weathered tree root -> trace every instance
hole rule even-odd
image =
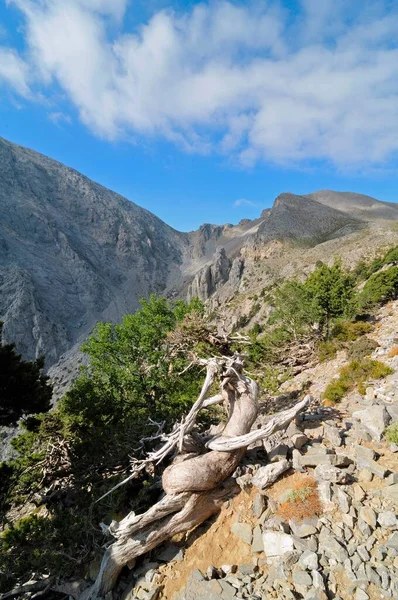
[[[132,512],[119,523],[112,523],[108,531],[117,539],[106,550],[97,579],[90,593],[91,599],[105,596],[114,586],[122,568],[138,557],[156,547],[176,534],[188,531],[200,524],[219,510],[224,500],[234,492],[236,484],[229,478],[238,465],[248,445],[257,440],[268,437],[278,430],[283,429],[309,404],[309,396],[291,408],[272,417],[263,429],[250,431],[258,415],[258,386],[254,381],[242,375],[243,361],[239,355],[230,358],[212,359],[207,362],[207,375],[200,395],[183,423],[173,431],[160,450],[152,454],[152,458],[161,459],[176,448],[183,454],[185,442],[192,432],[198,412],[205,406],[214,403],[214,399],[206,400],[205,396],[218,374],[221,381],[221,396],[214,397],[218,403],[223,398],[228,410],[228,420],[221,436],[216,436],[206,444],[210,451],[185,459],[181,455],[164,472],[162,482],[166,495],[145,513],[137,516]]]
[[[229,497],[240,491],[234,480],[231,479],[209,492],[193,493],[183,493],[176,496],[167,496],[143,515],[143,519],[139,526],[139,533],[135,527],[136,535],[130,538],[130,526],[124,526],[122,521],[116,533],[117,539],[105,552],[98,577],[91,594],[91,598],[104,597],[115,585],[122,568],[137,557],[153,549],[176,534],[189,531],[202,523],[220,510],[224,501]],[[167,512],[171,513],[166,517]]]

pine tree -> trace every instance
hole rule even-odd
[[[3,323],[0,321],[0,425],[8,425],[15,424],[20,417],[49,410],[52,393],[52,387],[47,376],[42,373],[44,362],[42,358],[33,362],[25,361],[15,350],[15,344],[2,344],[2,337]]]

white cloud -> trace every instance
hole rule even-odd
[[[56,111],[54,112],[50,112],[48,116],[49,118],[54,124],[59,125],[63,123],[71,123],[71,117],[68,115],[60,111]]]
[[[9,48],[0,46],[0,85],[3,84],[8,86],[8,87],[22,96],[29,96],[28,75],[28,68],[24,61],[20,58],[16,52]]]
[[[259,205],[254,202],[247,199],[241,198],[242,199],[238,199],[234,202],[234,206],[237,207],[245,206],[254,207],[259,207],[257,206]]]
[[[386,11],[385,3],[374,0],[360,4],[355,0],[301,0],[302,12],[294,18],[281,4],[260,1],[238,5],[223,1],[195,5],[190,12],[159,11],[135,32],[122,34],[116,24],[123,16],[128,0],[12,0],[25,15],[28,59],[38,87],[50,94],[54,83],[60,86],[78,110],[82,122],[98,135],[111,139],[131,135],[162,136],[178,144],[186,151],[203,153],[218,152],[237,157],[245,167],[260,161],[301,164],[310,160],[325,161],[340,168],[377,165],[394,157],[398,150],[398,12]],[[23,83],[27,79],[19,78],[19,90],[26,94]],[[14,76],[9,78],[15,88],[17,79],[14,65]]]

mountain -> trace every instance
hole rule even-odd
[[[316,260],[326,260],[342,254],[350,261],[351,251],[362,256],[388,243],[397,243],[397,228],[392,226],[398,218],[398,206],[358,194],[324,190],[301,196],[285,192],[255,220],[243,220],[237,225],[203,225],[196,231],[185,233],[176,231],[149,212],[73,170],[43,155],[0,138],[0,319],[4,321],[4,336],[7,341],[15,341],[20,352],[29,360],[44,355],[54,377],[60,364],[74,363],[76,350],[99,320],[117,321],[137,308],[139,299],[155,292],[174,297],[197,296],[229,312],[229,323],[247,308],[243,301],[232,309],[228,304],[233,297],[245,298],[250,291],[258,292],[283,274],[305,273]]]
[[[71,169],[28,149],[0,140],[0,317],[5,322],[4,333],[7,339],[16,341],[18,348],[26,358],[32,359],[44,353],[48,366],[80,339],[84,338],[98,319],[117,320],[125,313],[136,309],[140,297],[147,296],[151,291],[162,292],[173,279],[173,275],[182,260],[183,251],[188,242],[186,235],[177,232],[150,213]]]

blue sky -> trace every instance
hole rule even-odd
[[[13,0],[0,4],[0,136],[42,152],[78,170],[150,210],[179,230],[191,230],[204,222],[225,223],[255,217],[282,192],[306,193],[324,188],[365,193],[387,201],[397,201],[398,101],[398,5],[395,1],[361,0],[240,1],[86,0]]]

